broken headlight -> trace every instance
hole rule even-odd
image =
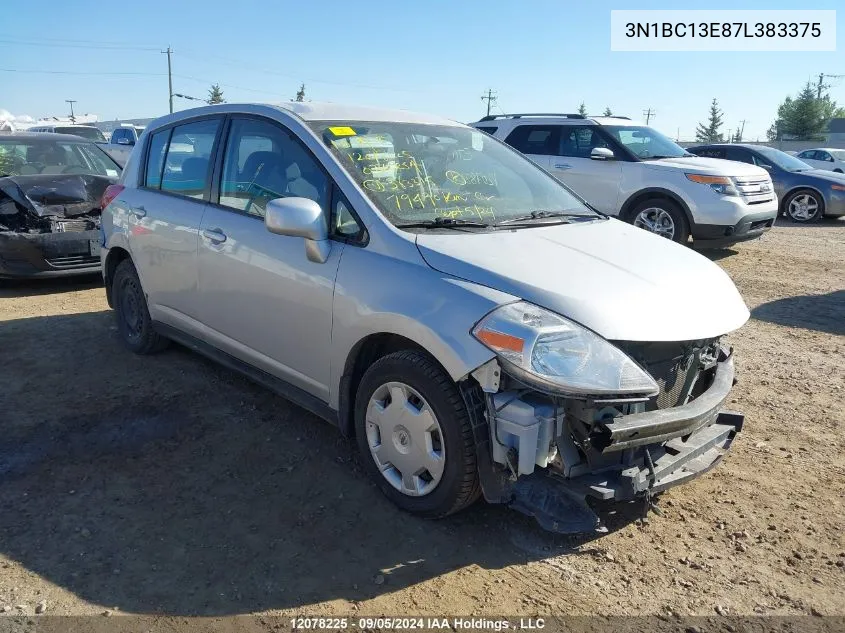
[[[658,386],[651,376],[622,351],[591,331],[555,313],[526,302],[518,302],[497,308],[482,319],[471,332],[475,337],[498,355],[515,377],[544,390],[570,395],[636,395],[650,396],[659,393]]]

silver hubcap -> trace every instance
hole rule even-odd
[[[675,229],[675,225],[671,216],[665,209],[657,208],[647,208],[640,212],[636,217],[633,224],[638,227],[649,231],[670,239],[674,239]]]
[[[795,197],[790,201],[788,212],[793,219],[806,221],[812,219],[818,211],[819,205],[815,197],[809,194],[802,194]]]
[[[430,406],[416,390],[402,382],[389,382],[376,389],[368,404],[366,416],[366,431],[368,443],[373,460],[384,477],[395,489],[408,496],[424,496],[433,491],[442,478],[445,464],[445,447],[441,428]]]

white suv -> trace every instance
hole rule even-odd
[[[526,155],[578,193],[594,208],[681,243],[692,237],[696,246],[706,248],[721,247],[758,237],[771,228],[777,215],[778,203],[769,174],[761,167],[695,156],[652,128],[634,123],[626,117],[585,117],[575,114],[511,114],[486,117],[471,125],[505,142]]]

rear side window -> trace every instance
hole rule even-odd
[[[198,121],[173,128],[165,158],[160,187],[161,190],[203,200],[209,181],[211,152],[222,121],[218,119]]]
[[[148,153],[144,186],[150,188],[160,188],[162,168],[171,130],[167,129],[157,133],[152,136]]]
[[[730,160],[752,164],[758,164],[751,152],[743,148],[735,148],[733,147],[728,149],[727,154],[727,158]]]
[[[505,142],[524,154],[545,155],[556,155],[558,150],[560,135],[560,126],[522,125],[513,130],[505,140]]]

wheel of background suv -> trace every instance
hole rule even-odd
[[[422,352],[407,350],[393,353],[379,359],[365,372],[358,389],[355,404],[355,432],[365,469],[385,495],[402,509],[429,518],[439,518],[461,510],[476,500],[480,493],[471,425],[464,402],[456,386],[445,372],[429,357]]]
[[[636,205],[629,215],[629,221],[636,226],[680,243],[687,243],[689,236],[689,226],[683,210],[670,200],[662,198],[651,198]]]
[[[845,173],[842,169],[841,169],[838,168],[833,170],[836,173]]]
[[[149,354],[162,350],[170,341],[154,331],[146,301],[136,269],[130,260],[126,259],[120,263],[115,271],[112,283],[112,294],[117,328],[120,336],[125,345],[132,351],[138,354]]]
[[[806,189],[802,189],[789,194],[784,201],[784,209],[787,215],[793,222],[802,223],[812,222],[818,219],[822,216],[824,208],[824,202],[821,196],[815,191]]]

